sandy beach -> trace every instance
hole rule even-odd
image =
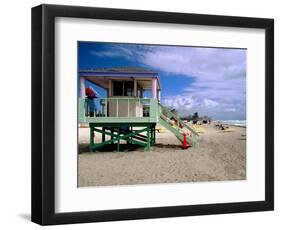
[[[144,151],[141,147],[134,151],[124,152],[89,152],[87,147],[89,142],[89,128],[79,128],[79,143],[78,170],[78,187],[93,186],[124,185],[144,184],[167,183],[190,182],[215,181],[236,180],[242,180],[246,179],[246,128],[232,126],[230,132],[225,132],[217,129],[214,124],[210,125],[206,124],[201,126],[205,132],[199,135],[199,147],[185,150],[181,149],[181,144],[175,136],[166,129],[165,132],[157,133],[157,144],[152,147],[151,151]],[[95,138],[99,139],[101,138],[98,134]]]

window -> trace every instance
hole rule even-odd
[[[133,96],[134,86],[134,82],[130,81],[114,81],[113,84],[113,96]]]
[[[133,96],[134,84],[132,81],[126,81],[128,82],[124,82],[124,96]]]
[[[113,88],[113,96],[123,96],[123,82],[116,81],[115,83],[114,81]]]

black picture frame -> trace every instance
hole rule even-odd
[[[31,213],[33,222],[43,225],[64,224],[139,219],[202,215],[273,210],[274,206],[274,20],[270,19],[192,14],[118,9],[85,7],[54,5],[42,5],[32,8],[32,206]],[[55,105],[55,50],[54,43],[55,29],[55,17],[62,17],[117,20],[162,23],[185,24],[219,26],[265,29],[265,77],[265,90],[266,94],[265,103],[266,114],[265,141],[265,201],[211,204],[148,208],[80,212],[64,213],[55,213]]]

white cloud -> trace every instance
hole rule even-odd
[[[119,54],[121,53],[117,53],[113,51],[105,51],[101,52],[95,51],[90,51],[91,54],[98,57],[108,57],[113,58],[117,57],[121,57],[123,56]]]
[[[147,65],[161,70],[170,73],[174,73],[206,80],[207,76],[209,80],[222,80],[228,78],[239,78],[244,76],[245,70],[245,54],[242,50],[234,49],[205,48],[190,47],[171,47],[159,46],[143,53],[141,61]]]
[[[191,109],[195,104],[196,103],[195,100],[190,97],[186,97],[178,96],[178,95],[176,96],[166,97],[162,100],[164,104],[170,107],[174,108],[178,110],[184,110]]]
[[[227,100],[221,99],[217,101],[206,98],[202,98],[191,95],[183,94],[184,95],[167,96],[163,98],[162,103],[166,105],[179,111],[180,115],[184,115],[193,114],[194,112],[198,112],[200,116],[207,115],[215,119],[244,119],[245,117],[245,103],[233,103]]]
[[[198,111],[201,113],[214,116],[226,116],[245,117],[246,111],[246,50],[236,49],[201,48],[191,47],[187,48],[177,47],[159,47],[146,52],[146,55],[142,55],[142,62],[161,71],[168,73],[177,74],[193,79],[193,83],[183,90],[182,94],[176,97],[170,97],[170,104],[183,112]],[[193,98],[192,103],[180,107],[180,102],[188,99],[186,98]],[[233,109],[228,107],[233,105]]]
[[[166,46],[127,45],[121,45],[116,44],[108,46],[106,50],[91,53],[94,55],[101,57],[117,58],[122,57],[139,63],[157,71],[167,73],[171,73],[171,77],[175,74],[183,76],[192,79],[192,83],[187,87],[183,86],[183,90],[177,95],[171,95],[162,99],[163,103],[167,105],[175,108],[183,112],[196,110],[206,114],[210,113],[214,115],[220,113],[233,114],[233,116],[245,116],[246,110],[246,50],[238,49],[208,48],[188,47]]]
[[[204,99],[203,101],[205,106],[210,107],[215,107],[219,105],[219,103],[210,99]]]

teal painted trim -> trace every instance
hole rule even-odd
[[[88,123],[121,123],[125,124],[140,123],[157,123],[158,121],[158,120],[155,116],[154,118],[144,117],[118,117],[87,117],[86,119],[85,117],[85,122]]]
[[[86,121],[85,110],[86,112],[86,105],[85,100],[83,100],[80,98],[79,97],[78,104],[78,121],[81,123],[85,123]]]
[[[96,127],[114,128],[121,127],[125,125],[132,127],[152,127],[157,124],[155,123],[90,123],[90,125],[92,125]]]
[[[86,116],[86,100],[81,98],[79,98],[78,103],[78,121],[81,123],[157,123],[159,119],[159,115],[158,102],[156,99],[132,98],[131,98],[109,97],[111,98],[99,98],[99,100],[104,100],[106,104],[110,101],[128,101],[131,103],[143,103],[147,105],[149,105],[149,116],[147,117],[133,117],[135,116],[129,117],[125,116],[121,117],[111,117],[107,116],[107,110],[107,106],[105,106],[105,110],[106,114],[103,116],[96,117],[92,117]]]
[[[156,99],[151,99],[150,102],[150,122],[156,122],[156,124],[159,120],[159,111],[158,100]]]

